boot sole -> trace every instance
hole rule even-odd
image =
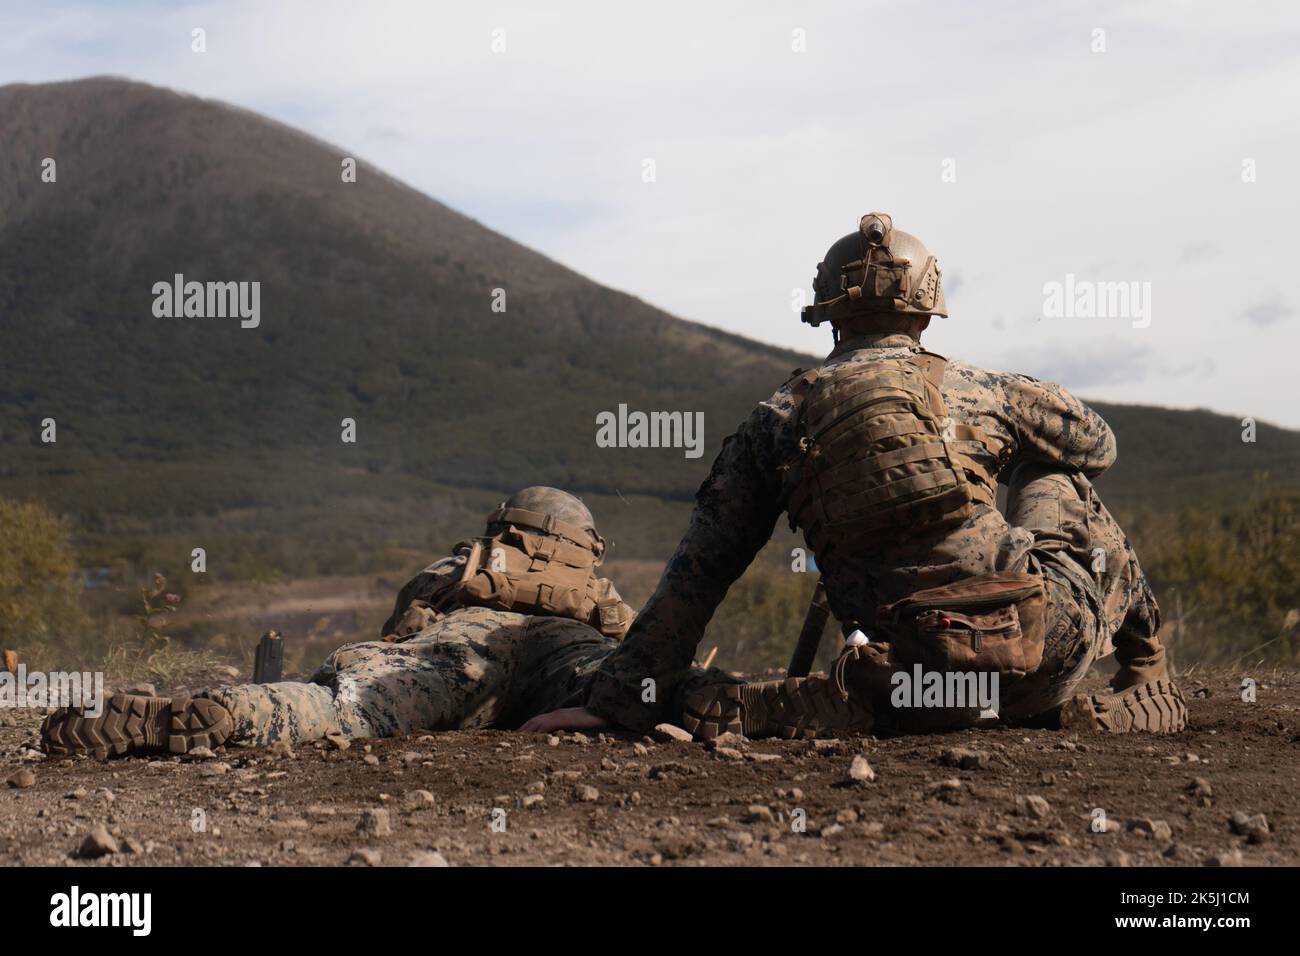
[[[86,717],[81,708],[61,708],[46,718],[41,727],[41,743],[46,753],[53,755],[88,754],[100,759],[136,752],[165,752],[184,754],[197,747],[216,748],[229,738],[232,728],[229,712],[215,702],[203,698],[187,699],[154,698],[120,694],[107,694],[104,700],[102,713],[97,717]]]
[[[1115,734],[1138,732],[1168,734],[1182,732],[1187,726],[1187,708],[1182,692],[1171,680],[1161,679],[1116,693],[1075,696],[1062,707],[1060,721],[1062,729],[1083,730]]]
[[[852,730],[867,732],[873,727],[872,712],[854,700],[844,701],[827,680],[820,678],[789,678],[782,680],[736,685],[719,685],[700,689],[689,695],[685,701],[683,726],[698,740],[710,740],[728,731],[753,739],[776,737],[783,739],[806,739],[818,736],[833,736],[836,732]]]

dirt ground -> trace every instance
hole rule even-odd
[[[31,711],[0,712],[0,861],[10,865],[537,865],[1293,865],[1300,861],[1300,674],[1260,673],[1256,703],[1241,701],[1241,674],[1218,673],[1181,679],[1192,709],[1190,730],[1176,737],[1105,737],[997,728],[936,736],[811,742],[739,741],[717,747],[625,735],[547,737],[490,731],[438,733],[393,740],[300,746],[294,753],[228,747],[207,758],[45,759],[31,751],[40,717]],[[93,858],[80,854],[84,840],[98,824],[106,828],[118,850]],[[870,783],[849,778],[855,756],[865,757],[876,776]],[[30,786],[4,785],[23,769],[35,776]]]

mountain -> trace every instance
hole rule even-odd
[[[810,358],[683,320],[589,280],[360,162],[355,182],[343,182],[341,163],[352,154],[242,109],[125,80],[99,78],[0,90],[0,495],[41,497],[74,519],[94,555],[148,563],[161,553],[186,556],[196,537],[225,543],[228,574],[286,573],[409,559],[438,545],[505,491],[526,483],[551,483],[584,493],[623,540],[623,554],[663,558],[681,529],[685,506],[723,438],[754,404]],[[1300,470],[1300,434],[1261,425],[1257,445],[1242,447],[1238,422],[1210,413],[1102,405],[1120,437],[1121,463],[1103,485],[1131,504],[1227,496],[1255,470],[1292,480]],[[627,409],[704,413],[703,457],[688,459],[681,449],[606,449],[595,444],[597,414]],[[180,274],[186,281],[259,283],[259,322],[246,329],[237,317],[159,317],[154,288]],[[57,443],[39,441],[46,418],[56,422]],[[355,443],[342,441],[343,419],[355,421]],[[55,160],[55,182],[41,181],[45,158]]]

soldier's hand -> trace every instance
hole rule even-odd
[[[532,717],[520,727],[520,732],[533,733],[549,733],[559,730],[583,731],[588,730],[599,730],[609,727],[609,721],[581,707],[560,709]]]

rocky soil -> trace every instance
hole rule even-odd
[[[1097,737],[1042,730],[993,729],[935,736],[803,742],[723,740],[707,746],[656,736],[566,734],[552,737],[488,731],[423,734],[404,739],[255,749],[231,748],[185,758],[47,759],[31,749],[40,714],[0,711],[0,860],[10,865],[101,866],[160,865],[955,865],[1275,865],[1300,863],[1300,676],[1260,673],[1257,702],[1241,701],[1240,675],[1214,674],[1181,681],[1192,708],[1190,730],[1176,737]]]

